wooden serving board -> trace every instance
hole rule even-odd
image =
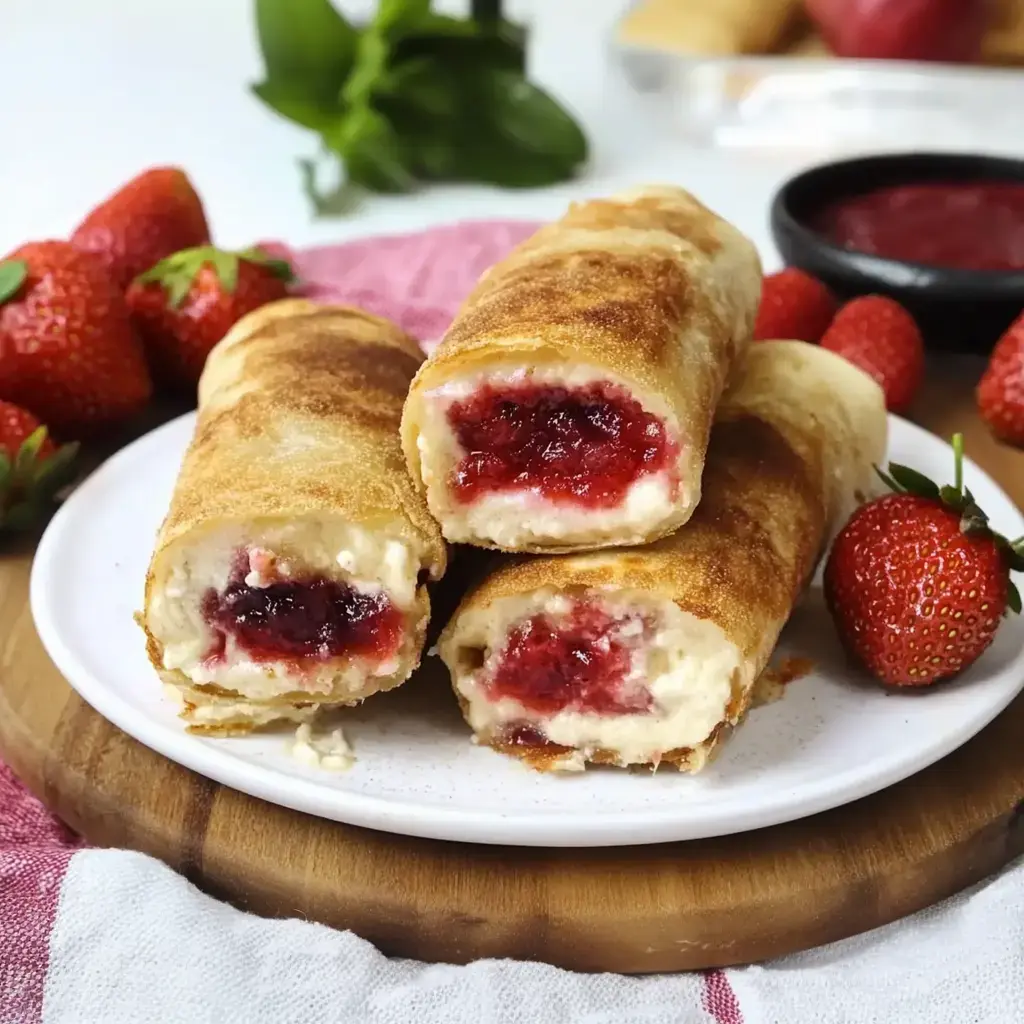
[[[1024,696],[980,735],[934,767],[873,797],[802,821],[721,839],[621,849],[545,850],[474,846],[408,838],[341,825],[274,806],[215,784],[155,754],[113,727],[79,699],[48,661],[34,630],[27,602],[31,544],[0,556],[0,753],[47,805],[94,844],[134,848],[157,856],[208,891],[262,915],[305,917],[358,933],[387,953],[433,961],[466,962],[483,956],[536,959],[579,970],[639,973],[715,967],[771,958],[857,933],[916,911],[981,879],[1024,851]],[[1024,506],[1024,455],[995,445],[976,418],[969,389],[979,372],[976,363],[946,363],[930,382],[917,418],[943,435],[963,429],[968,451]]]

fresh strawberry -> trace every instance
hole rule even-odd
[[[124,296],[98,258],[59,240],[26,244],[0,263],[0,399],[12,401],[31,410],[61,436],[81,437],[131,419],[148,403],[152,388],[143,350],[132,328]]]
[[[58,448],[48,436],[47,430],[33,414],[13,404],[0,401],[0,530],[25,528],[36,522],[53,494],[67,479],[77,448],[75,442]]]
[[[895,492],[861,506],[841,531],[832,548],[824,572],[824,597],[845,648],[877,678],[889,686],[926,686],[955,675],[975,661],[990,646],[1005,611],[1021,611],[1021,598],[1009,575],[1009,569],[1024,570],[1024,537],[1012,543],[990,529],[987,518],[963,484],[963,440],[960,434],[952,438],[955,455],[955,485],[941,487],[914,470],[894,464],[881,477]]]
[[[823,283],[804,271],[790,267],[765,278],[753,336],[755,340],[799,340],[814,343],[819,341],[836,313],[837,303],[832,293]]]
[[[286,297],[293,277],[289,263],[268,256],[257,248],[234,253],[206,246],[184,250],[164,259],[134,280],[127,293],[128,305],[143,338],[154,373],[159,381],[175,388],[195,388],[210,350],[243,315],[265,304]]]
[[[1024,449],[1024,314],[1022,314],[1001,337],[993,351],[988,364],[977,389],[977,401],[980,415],[997,439]]]
[[[75,247],[98,254],[122,288],[126,288],[134,278],[168,255],[185,248],[208,244],[210,235],[202,204],[187,176],[178,168],[160,167],[143,172],[90,212],[69,239]]]
[[[848,58],[968,62],[978,58],[990,11],[988,0],[807,0],[807,9],[833,53]]]
[[[925,352],[921,334],[912,316],[897,301],[881,296],[871,295],[854,299],[842,307],[821,339],[821,346],[840,355],[872,376],[883,388],[888,410],[899,412],[907,408],[918,390],[924,376]]]

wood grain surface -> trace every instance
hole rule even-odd
[[[932,768],[873,797],[800,822],[721,839],[625,849],[543,850],[474,846],[392,836],[325,821],[271,805],[214,784],[144,748],[108,723],[78,698],[50,664],[34,631],[27,602],[31,542],[0,553],[0,753],[48,806],[95,844],[134,848],[158,857],[212,893],[263,915],[304,917],[356,932],[390,954],[458,963],[489,955],[539,959],[570,968],[634,973],[702,968],[762,960],[848,936],[906,915],[981,879],[1024,851],[1024,698],[1019,699],[977,738]],[[1024,455],[995,445],[974,415],[970,391],[979,369],[972,361],[946,362],[934,373],[914,417],[942,435],[963,429],[968,451],[1024,505]]]

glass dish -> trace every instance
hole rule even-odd
[[[690,142],[717,147],[760,147],[840,154],[885,150],[934,149],[1019,155],[1024,148],[1024,72],[1003,68],[779,56],[692,58],[680,53],[646,48],[615,41],[612,50],[632,86],[660,105],[664,104],[673,123]]]

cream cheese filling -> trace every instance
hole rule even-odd
[[[362,686],[368,674],[385,678],[397,671],[413,638],[407,634],[397,654],[379,663],[363,658],[342,658],[313,663],[297,674],[293,662],[257,661],[227,636],[223,657],[208,658],[216,638],[202,614],[203,597],[211,588],[221,593],[227,585],[239,550],[248,550],[249,571],[245,579],[248,586],[259,587],[283,579],[320,575],[345,582],[361,592],[384,592],[399,611],[412,612],[417,605],[417,577],[422,559],[404,540],[380,535],[343,522],[325,522],[311,519],[260,525],[257,531],[233,526],[209,532],[198,541],[178,550],[164,583],[155,587],[146,616],[147,627],[163,645],[163,669],[179,671],[195,684],[213,684],[253,700],[267,700],[298,689],[313,697],[337,690],[339,683],[350,689]]]
[[[737,678],[745,685],[747,673],[739,651],[716,624],[695,618],[670,602],[642,592],[588,591],[583,599],[596,602],[613,614],[639,613],[655,622],[652,630],[636,629],[624,688],[642,686],[650,694],[651,708],[641,712],[612,715],[565,709],[552,714],[540,714],[511,698],[491,699],[487,682],[500,663],[509,631],[525,619],[543,611],[556,620],[572,606],[565,596],[542,591],[530,596],[500,599],[486,609],[465,614],[458,631],[443,647],[457,688],[468,704],[467,718],[474,732],[485,738],[498,738],[506,725],[530,725],[552,742],[579,750],[588,756],[598,749],[613,751],[621,764],[657,762],[666,753],[674,749],[694,747],[707,740],[718,725],[727,719]],[[481,651],[483,655],[467,656],[469,650]]]

